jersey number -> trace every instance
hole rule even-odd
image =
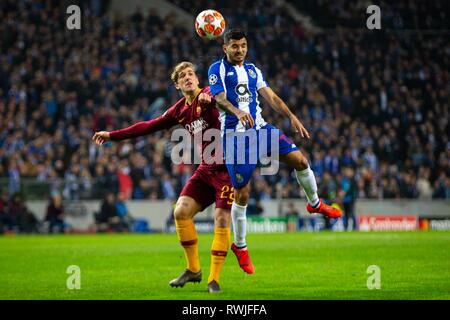
[[[220,198],[223,199],[230,199],[230,201],[227,201],[227,204],[232,204],[232,203],[234,200],[234,189],[232,186],[231,188],[227,185],[226,185],[222,187],[222,192]]]

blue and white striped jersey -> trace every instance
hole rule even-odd
[[[258,130],[267,124],[261,114],[261,109],[259,100],[257,90],[268,86],[262,74],[261,70],[251,63],[246,62],[241,66],[233,65],[224,58],[213,63],[209,68],[208,75],[211,93],[215,96],[221,92],[225,92],[228,100],[236,107],[251,114],[255,122],[254,128]],[[226,129],[232,129],[238,132],[244,132],[245,128],[238,120],[236,116],[229,114],[220,109],[221,132],[223,136]]]

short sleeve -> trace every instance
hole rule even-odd
[[[255,68],[257,75],[257,84],[256,82],[257,90],[258,90],[265,87],[268,87],[268,84],[265,79],[260,69],[255,66]]]
[[[225,72],[224,67],[223,67],[221,62],[219,61],[210,66],[208,73],[208,77],[210,88],[210,90],[213,96],[215,96],[220,93],[226,91],[225,89],[225,85],[223,81],[224,77],[223,76]]]

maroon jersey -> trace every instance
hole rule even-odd
[[[182,98],[167,110],[164,114],[157,118],[147,121],[137,123],[127,128],[110,132],[110,137],[113,141],[133,138],[149,134],[160,130],[167,129],[179,124],[183,126],[192,136],[201,130],[203,132],[211,128],[220,130],[219,112],[215,106],[216,102],[212,96],[209,85],[199,91],[190,105],[186,102],[186,97]],[[199,93],[207,93],[213,98],[210,104],[200,104],[198,100]],[[202,154],[206,147],[211,143],[215,143],[220,146],[219,142],[202,141]],[[202,165],[211,167],[224,166],[223,164],[205,164],[202,158]]]
[[[127,128],[111,132],[110,135],[111,140],[121,140],[133,138],[152,133],[160,130],[167,129],[179,124],[183,126],[193,135],[200,130],[205,131],[211,128],[220,129],[219,113],[215,105],[215,101],[213,98],[211,103],[206,105],[199,104],[198,99],[198,95],[203,92],[211,95],[209,87],[205,87],[197,95],[190,105],[187,104],[185,97],[181,99],[171,107],[161,116],[152,120],[138,123]],[[234,197],[234,192],[228,172],[224,164],[205,164],[202,159],[202,164],[200,165],[184,187],[180,195],[193,198],[201,207],[201,212],[210,205],[215,202],[217,208],[221,208],[230,210]],[[217,142],[202,142],[202,153],[208,144]],[[216,145],[221,146],[220,140]]]

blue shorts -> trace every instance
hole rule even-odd
[[[223,137],[223,147],[226,166],[234,188],[239,189],[243,188],[250,180],[254,171],[262,158],[266,158],[271,157],[273,152],[277,152],[280,155],[284,155],[300,149],[280,130],[270,124],[267,124],[259,130],[253,129],[249,129],[244,132],[226,132]]]

